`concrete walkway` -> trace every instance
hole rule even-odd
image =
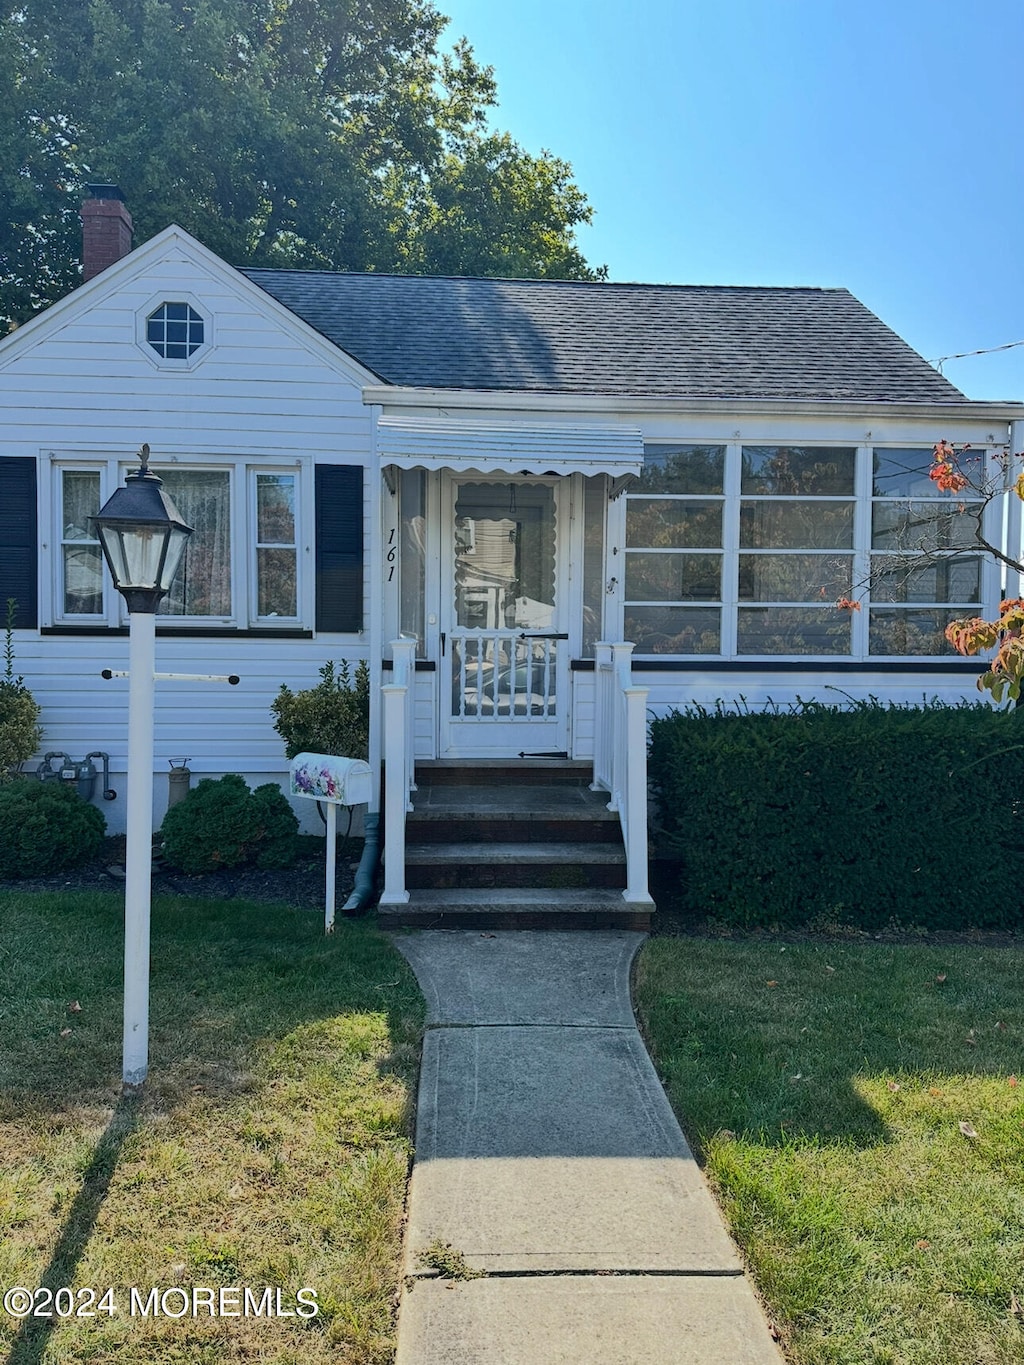
[[[706,1365],[780,1365],[781,1359],[710,1193],[676,1122],[636,1028],[629,994],[629,967],[643,935],[621,932],[483,932],[417,931],[393,939],[414,969],[428,1003],[406,1242],[406,1284],[400,1309],[397,1365]],[[452,1278],[427,1264],[444,1245],[478,1278]]]

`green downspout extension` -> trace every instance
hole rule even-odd
[[[353,892],[342,908],[342,913],[351,916],[367,908],[375,897],[376,871],[380,856],[379,829],[380,815],[376,812],[367,812],[364,818],[364,849],[356,872]]]

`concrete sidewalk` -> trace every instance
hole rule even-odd
[[[406,1285],[400,1310],[397,1365],[704,1365],[780,1365],[781,1359],[718,1211],[672,1113],[634,1022],[629,991],[629,965],[644,936],[626,932],[536,932],[422,931],[394,937],[418,977],[428,1004],[406,1243]],[[425,1251],[446,1243],[480,1279],[446,1279],[424,1263]]]

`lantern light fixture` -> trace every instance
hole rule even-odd
[[[162,488],[162,480],[149,469],[150,446],[144,443],[139,452],[140,468],[127,474],[124,486],[117,489],[95,516],[91,519],[115,586],[125,599],[129,613],[154,613],[169,589],[192,531]]]

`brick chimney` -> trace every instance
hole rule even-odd
[[[88,184],[86,188],[90,197],[84,201],[81,212],[83,231],[83,280],[88,281],[126,255],[132,249],[133,229],[132,218],[125,204],[122,191],[115,185]]]

